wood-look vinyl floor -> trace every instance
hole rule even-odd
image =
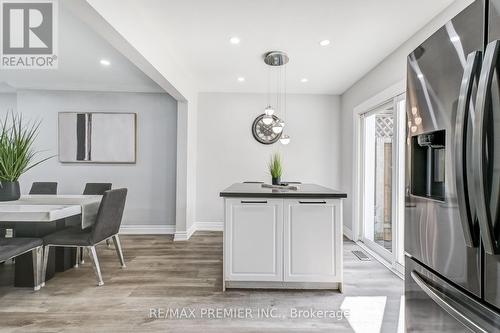
[[[82,267],[56,274],[39,293],[26,288],[13,288],[12,283],[13,264],[0,265],[0,332],[215,332],[397,332],[404,282],[376,261],[359,261],[350,251],[360,248],[350,241],[344,241],[344,294],[334,291],[298,291],[232,290],[222,293],[222,232],[197,232],[188,242],[174,242],[171,236],[160,235],[150,236],[121,236],[127,268],[121,270],[114,248],[98,247],[98,254],[105,284],[101,287],[96,287],[94,272],[88,259]],[[349,311],[349,318],[293,318],[292,311],[309,310],[341,311],[341,309]],[[180,316],[184,308],[186,316],[190,315],[189,309],[194,310],[195,318],[150,318],[151,308],[165,311],[178,309]],[[226,308],[226,318],[212,319],[207,318],[211,311],[222,311]],[[257,315],[261,308],[277,318],[266,318]],[[235,313],[239,309],[252,312],[247,316]]]

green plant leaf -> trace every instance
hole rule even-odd
[[[24,121],[22,116],[11,111],[6,114],[4,119],[0,121],[0,181],[16,181],[23,173],[55,156],[50,156],[34,162],[35,157],[41,152],[33,150],[33,145],[39,131],[41,121],[29,122]]]
[[[268,170],[272,177],[274,178],[278,178],[282,176],[283,172],[283,168],[281,156],[279,153],[274,153],[271,157],[271,158],[268,164]]]

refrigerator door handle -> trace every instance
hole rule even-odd
[[[472,143],[473,149],[472,157],[473,161],[474,187],[475,204],[480,230],[481,237],[484,246],[485,252],[491,255],[498,253],[498,247],[493,232],[491,217],[488,211],[486,203],[486,192],[484,174],[486,165],[484,150],[485,150],[486,132],[485,127],[487,120],[486,113],[490,109],[491,103],[491,89],[500,47],[500,40],[495,40],[488,44],[486,50],[478,86],[475,114],[473,139]]]
[[[465,240],[466,246],[471,247],[478,247],[478,235],[474,235],[473,218],[471,211],[471,199],[473,198],[467,185],[466,166],[467,150],[466,139],[469,134],[467,130],[467,126],[470,116],[470,108],[474,85],[479,79],[479,71],[482,55],[480,51],[474,51],[468,55],[463,77],[458,101],[455,131],[455,144],[454,148],[457,197],[461,222]]]
[[[446,296],[436,289],[428,285],[420,276],[416,271],[411,271],[411,277],[415,282],[431,299],[452,316],[458,321],[465,326],[474,332],[482,332],[487,333],[487,331],[479,326],[472,320],[459,310],[452,305],[446,300]]]

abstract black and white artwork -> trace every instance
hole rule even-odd
[[[136,113],[79,112],[59,112],[59,161],[65,163],[136,163]]]

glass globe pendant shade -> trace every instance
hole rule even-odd
[[[281,144],[286,145],[288,145],[290,142],[290,138],[287,134],[283,134],[280,139]]]
[[[262,121],[265,125],[269,125],[273,123],[273,117],[269,115],[265,115],[262,119]]]
[[[274,113],[275,111],[270,105],[266,107],[265,110],[265,115],[270,116],[272,116]]]
[[[283,127],[284,123],[282,121],[278,121],[274,123],[272,127],[272,131],[277,134],[281,133],[283,131]]]

